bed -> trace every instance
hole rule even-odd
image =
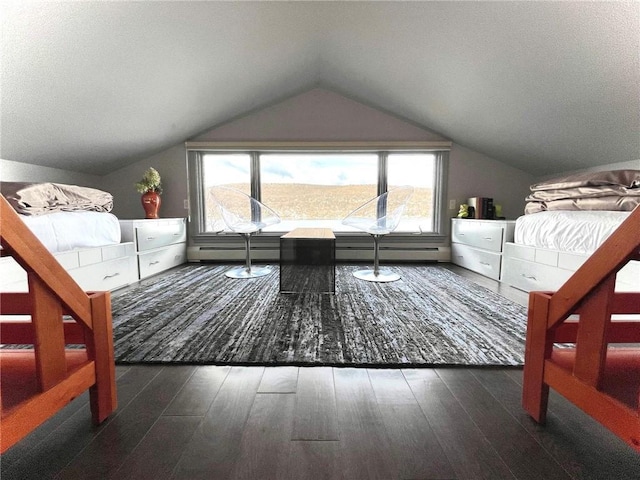
[[[121,230],[118,218],[112,214],[113,198],[108,192],[81,186],[52,183],[1,182],[0,189],[2,194],[17,213],[21,219],[85,291],[113,290],[137,281],[135,250],[132,242],[121,242]],[[0,291],[27,291],[27,274],[11,257],[0,258],[0,268],[3,273],[0,283]]]
[[[51,253],[58,253],[76,249],[100,247],[110,245],[119,244],[121,240],[120,224],[116,216],[110,213],[102,212],[85,211],[69,212],[63,211],[44,215],[33,216],[19,215],[22,220]]]
[[[615,170],[603,172],[589,172],[551,180],[530,186],[532,192],[526,199],[525,215],[517,218],[514,233],[514,241],[506,243],[503,257],[501,281],[524,291],[555,291],[565,282],[629,215],[632,210],[640,205],[640,170]],[[640,291],[640,262],[632,261],[617,274],[616,287],[617,291]]]

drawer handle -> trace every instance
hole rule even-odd
[[[153,240],[156,238],[152,236],[151,237],[147,237],[147,240]]]
[[[491,241],[492,239],[492,237],[483,237],[484,241],[485,240]]]
[[[179,236],[182,234],[180,233],[173,233],[173,236]]]
[[[491,266],[491,264],[486,262],[478,262],[482,265],[487,266]]]
[[[120,273],[118,272],[116,273],[115,273],[111,275],[107,275],[103,277],[103,281],[104,280],[116,277],[120,275]]]
[[[154,262],[150,262],[149,265],[150,266],[157,264],[161,263],[159,262],[161,261],[152,261]]]
[[[525,278],[530,280],[537,281],[536,277],[523,274],[520,275]]]

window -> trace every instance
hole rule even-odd
[[[250,162],[251,158],[249,154],[241,153],[239,154],[229,153],[223,154],[208,154],[204,155],[201,167],[202,174],[204,217],[204,231],[211,233],[224,230],[225,226],[219,213],[215,207],[212,199],[208,192],[209,188],[219,185],[223,185],[238,189],[249,195],[252,195],[251,184],[251,167]]]
[[[356,154],[298,153],[266,153],[260,155],[260,189],[262,201],[281,216],[282,222],[278,229],[286,231],[303,226],[333,228],[335,232],[340,230],[340,220],[350,212],[369,199],[377,195],[378,156],[370,153]]]
[[[193,151],[189,153],[190,186],[196,197],[192,197],[192,205],[197,206],[191,215],[197,219],[196,235],[209,235],[226,230],[207,192],[213,185],[224,185],[239,189],[266,204],[281,216],[282,223],[266,229],[265,233],[289,231],[297,227],[328,227],[339,233],[354,232],[340,223],[343,218],[368,200],[396,186],[411,185],[415,189],[396,234],[438,234],[441,230],[439,208],[442,202],[445,152],[391,151],[378,152],[364,151],[294,151],[288,152],[266,150],[245,152],[213,151]]]
[[[387,156],[387,189],[403,185],[409,185],[414,187],[414,192],[406,208],[397,231],[418,232],[434,232],[434,197],[436,169],[436,155],[427,153],[392,153]]]

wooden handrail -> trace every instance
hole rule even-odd
[[[90,299],[68,273],[55,259],[34,234],[19,217],[4,197],[0,193],[0,218],[2,219],[1,244],[3,248],[10,252],[14,259],[27,271],[28,275],[34,275],[42,281],[62,302],[75,319],[92,328]]]
[[[27,272],[28,292],[0,293],[0,315],[30,315],[31,322],[2,322],[2,341],[9,344],[22,343],[33,344],[33,350],[18,350],[19,356],[26,354],[35,356],[35,375],[39,391],[28,391],[17,405],[11,404],[2,410],[2,420],[0,424],[0,454],[5,451],[69,402],[88,389],[93,420],[96,425],[108,417],[117,406],[110,292],[84,292],[20,218],[4,197],[0,195],[0,241],[3,256],[11,256]],[[8,354],[0,372],[4,376],[6,372],[23,374],[15,355],[11,351],[1,350],[0,354]],[[85,344],[85,352],[64,349],[67,342]],[[74,321],[65,321],[62,315],[71,315]],[[85,356],[78,364],[78,352]],[[20,393],[20,384],[11,384]]]
[[[609,388],[611,380],[622,378],[632,386],[637,387],[640,374],[637,370],[637,350],[633,348],[608,348],[609,343],[638,343],[640,339],[640,320],[612,320],[612,314],[634,315],[640,313],[640,292],[615,292],[616,274],[627,262],[637,259],[640,251],[640,206],[636,208],[627,218],[557,292],[530,292],[523,380],[523,406],[537,422],[545,423],[549,390],[553,388],[570,401],[607,427],[640,453],[640,408],[637,397],[620,396],[620,392]],[[554,343],[575,343],[575,351],[554,348]],[[570,366],[561,365],[556,358],[566,358],[571,355]],[[624,366],[616,372],[619,377],[612,377],[607,368],[614,368]],[[568,317],[578,313],[578,320]],[[610,356],[616,360],[610,364],[608,360]]]

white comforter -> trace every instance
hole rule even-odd
[[[514,237],[515,243],[531,246],[584,254],[589,254],[595,251],[604,241],[628,216],[630,212],[608,211],[544,211],[519,217],[516,222]]]
[[[40,240],[51,253],[67,251],[78,248],[88,248],[120,243],[121,239],[121,231],[118,219],[112,213],[96,212],[81,212],[60,212],[36,216],[19,215],[23,221]]]

